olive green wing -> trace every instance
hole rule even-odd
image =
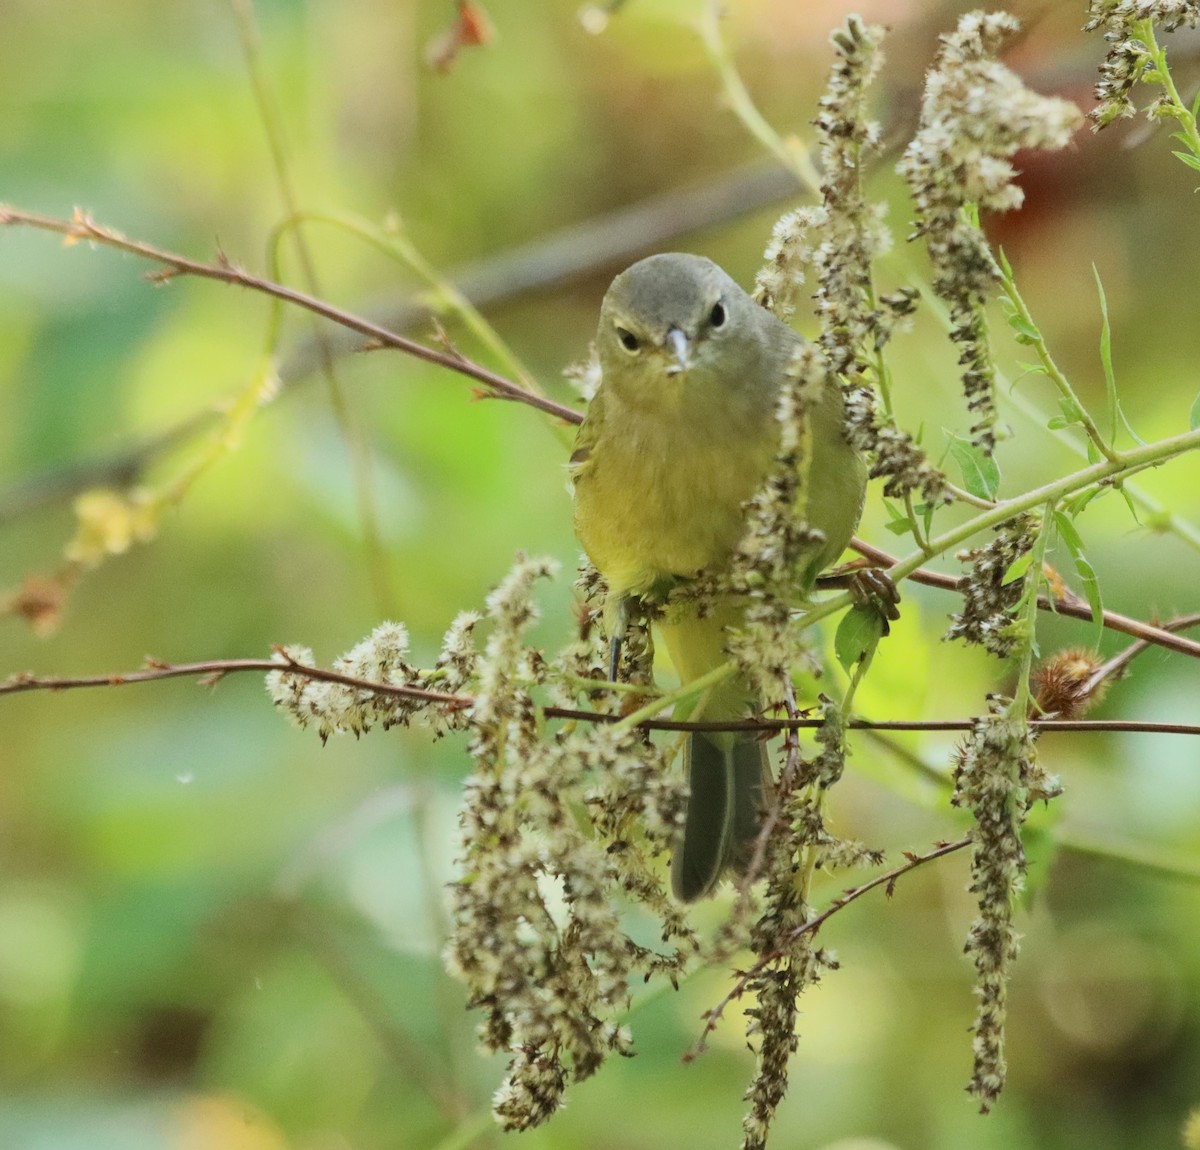
[[[584,421],[579,427],[572,452],[567,467],[570,480],[576,482],[588,473],[592,466],[594,449],[602,433],[604,421],[604,393],[602,387],[592,398]]]

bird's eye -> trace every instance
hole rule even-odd
[[[721,301],[717,301],[712,308],[710,315],[710,323],[713,328],[720,328],[725,324],[727,317],[726,309]]]
[[[631,353],[636,353],[640,348],[640,340],[634,333],[622,327],[616,327],[617,335],[623,347]]]

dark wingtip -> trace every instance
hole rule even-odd
[[[731,748],[721,746],[700,733],[690,735],[685,746],[685,757],[690,789],[684,833],[672,859],[671,881],[673,896],[682,903],[694,902],[709,895],[716,887],[728,863],[733,826],[734,774]]]

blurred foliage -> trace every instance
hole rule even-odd
[[[440,885],[449,878],[464,746],[400,732],[322,747],[272,714],[259,682],[237,677],[209,691],[187,682],[2,700],[0,731],[0,1145],[13,1150],[315,1150],[500,1145],[486,1110],[498,1067],[477,1057],[459,988],[442,975]],[[1068,790],[1038,850],[1010,1021],[1010,1085],[995,1114],[981,1120],[960,1088],[969,1069],[970,970],[959,952],[971,912],[962,857],[932,865],[838,914],[821,934],[844,964],[804,1001],[793,1091],[777,1122],[776,1145],[1060,1150],[1179,1145],[1185,1116],[1200,1103],[1200,918],[1196,886],[1068,846],[1074,841],[1195,858],[1200,849],[1200,755],[1186,738],[1058,734],[1042,749]],[[243,439],[162,522],[157,538],[87,573],[49,638],[0,618],[0,672],[92,673],[133,669],[147,653],[173,660],[264,655],[273,642],[306,642],[328,661],[388,614],[403,618],[426,657],[457,610],[478,605],[518,550],[574,561],[562,438],[535,411],[471,398],[462,379],[389,353],[342,361],[338,376],[369,442],[390,595],[373,596],[348,450],[320,381],[300,381],[252,420]],[[419,249],[445,270],[658,192],[700,184],[759,154],[730,114],[692,25],[700,0],[630,0],[598,37],[580,28],[577,0],[486,4],[497,36],[440,73],[425,64],[425,47],[455,21],[453,3],[264,0],[256,6],[263,69],[275,87],[300,202],[378,219],[395,210]],[[219,246],[249,268],[265,268],[268,234],[284,213],[231,11],[169,0],[34,4],[0,5],[0,190],[16,206],[66,217],[77,204],[127,234],[203,258]],[[0,236],[0,491],[130,445],[234,396],[259,372],[269,309],[261,297],[189,280],[151,289],[135,260],[11,228]],[[1108,294],[1118,384],[1129,420],[1147,438],[1182,429],[1196,389],[1193,180],[1159,137],[1134,124],[1029,163],[1027,211],[995,224],[1034,316],[1087,403],[1104,404],[1093,262]],[[680,1063],[727,976],[711,969],[633,1006],[638,1055],[584,1084],[547,1128],[505,1142],[540,1147],[729,1147],[737,1141],[748,1060],[736,1011],[698,1062]],[[726,32],[757,101],[776,127],[804,134],[828,63],[825,35],[850,10],[893,24],[884,119],[902,134],[937,36],[967,4],[751,0],[733,6]],[[871,717],[966,717],[1002,682],[981,654],[938,643],[952,599],[914,586],[857,699]],[[897,854],[960,832],[941,787],[905,756],[945,767],[949,737],[904,735],[903,755],[863,736],[833,808],[839,830]],[[1143,618],[1196,608],[1198,556],[1177,539],[1137,525],[1115,497],[1096,502],[1079,522],[1110,607]],[[567,285],[495,303],[487,316],[552,395],[570,401],[559,371],[584,354],[611,265]],[[951,349],[927,316],[894,353],[899,413],[940,454],[942,427],[963,431]],[[1011,61],[1037,85],[1086,103],[1102,43],[1080,35],[1075,7],[1027,5],[1030,32]],[[346,305],[407,297],[417,279],[342,232],[314,226],[309,236],[323,294]],[[1200,667],[1155,650],[1109,693],[1100,715],[1195,721]],[[74,529],[67,501],[0,523],[0,588],[55,568]],[[1018,433],[999,449],[1006,484],[1028,487],[1073,465],[1074,455],[1041,429],[1053,405],[1040,380],[1014,387],[1043,417],[1005,411]],[[777,208],[677,239],[749,279]],[[1200,462],[1193,458],[1137,480],[1180,515],[1200,516]],[[574,625],[567,578],[544,594],[544,641],[558,644]],[[910,212],[888,163],[874,181],[901,236]],[[1085,641],[1085,624],[1043,618],[1042,650]],[[1196,43],[1169,40],[1185,95],[1194,92]],[[165,455],[147,478],[169,483],[195,447]],[[886,516],[873,498],[861,533],[887,547]],[[286,316],[284,348],[309,332],[303,317]],[[464,331],[450,329],[468,353],[489,359]]]

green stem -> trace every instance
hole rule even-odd
[[[729,660],[690,682],[683,684],[675,690],[662,695],[614,724],[614,731],[622,733],[632,729],[642,722],[653,718],[666,708],[699,696],[736,673],[737,665],[733,660]]]
[[[1179,515],[1165,508],[1163,504],[1133,484],[1122,482],[1122,489],[1152,521],[1148,526],[1155,530],[1171,533],[1194,550],[1200,551],[1200,530]],[[1025,416],[1040,426],[1045,425],[1045,415],[1010,382],[1003,372],[997,368],[996,373],[997,384],[1007,392],[1010,403]],[[933,294],[923,295],[926,310],[948,329],[949,325],[948,313],[942,301]],[[1076,436],[1067,435],[1055,430],[1054,435],[1072,450],[1081,455],[1086,455],[1085,449]],[[895,264],[902,275],[911,278],[916,274],[908,262],[900,262]]]
[[[721,80],[730,108],[754,138],[778,158],[785,168],[792,172],[801,184],[819,197],[821,180],[808,151],[797,137],[785,139],[774,129],[757,108],[743,82],[720,31],[720,5],[708,4],[698,23],[700,35]]]
[[[973,536],[1047,503],[1057,504],[1064,498],[1095,484],[1102,484],[1130,468],[1159,463],[1188,451],[1200,448],[1200,428],[1120,453],[1116,460],[1105,460],[1026,493],[1003,502],[930,541],[930,555],[941,554],[965,542]],[[807,626],[851,605],[853,601],[849,593],[842,593],[811,608],[798,621],[798,626]],[[898,581],[912,574],[928,560],[925,551],[916,551],[887,571],[894,581]]]
[[[1118,460],[1119,455],[1115,448],[1107,442],[1089,413],[1076,395],[1068,380],[1053,358],[1045,341],[1017,287],[1010,265],[1001,252],[998,262],[1001,272],[1001,284],[1015,315],[1020,321],[1021,342],[1033,347],[1045,373],[1077,416],[1076,420],[1100,453],[1110,461]]]
[[[919,569],[929,558],[949,551],[979,533],[997,526],[1021,514],[1047,504],[1056,505],[1064,498],[1094,484],[1100,484],[1130,468],[1160,463],[1190,450],[1200,449],[1200,428],[1122,453],[1116,460],[1105,460],[1036,489],[1003,502],[930,541],[928,551],[918,550],[887,570],[889,575],[897,583]],[[729,660],[698,678],[665,695],[619,722],[620,729],[629,729],[653,717],[665,707],[694,697],[736,673],[736,663]],[[850,592],[844,592],[811,607],[792,623],[803,629],[854,604]]]
[[[275,228],[276,237],[304,222],[319,222],[348,231],[390,257],[400,260],[421,278],[434,292],[446,309],[459,317],[468,329],[496,358],[507,373],[516,378],[524,389],[536,395],[542,394],[533,377],[494,329],[468,299],[425,258],[406,236],[395,230],[383,230],[366,220],[351,214],[332,211],[304,211],[294,213]]]
[[[1181,99],[1168,65],[1165,50],[1158,43],[1155,35],[1153,18],[1138,22],[1136,33],[1145,44],[1154,62],[1156,75],[1154,79],[1162,89],[1174,111],[1174,117],[1178,122],[1187,147],[1196,158],[1200,160],[1200,132],[1189,107]]]

